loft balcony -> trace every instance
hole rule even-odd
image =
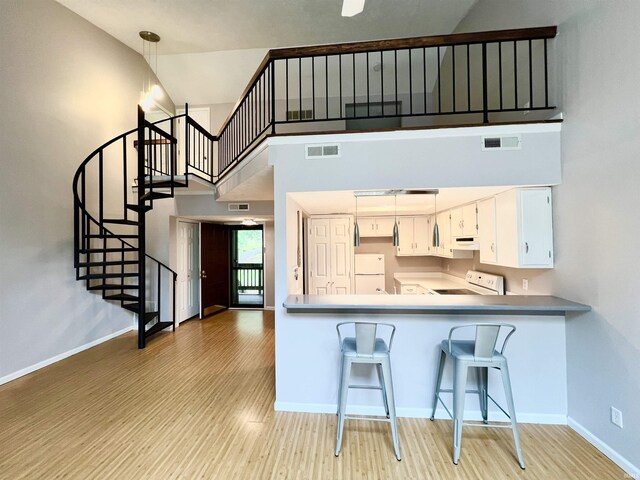
[[[216,137],[218,179],[222,179],[246,158],[259,155],[253,151],[269,136],[440,128],[447,126],[465,126],[539,122],[551,119],[558,113],[550,86],[551,71],[549,59],[557,27],[547,27],[410,38],[278,49],[269,51]]]

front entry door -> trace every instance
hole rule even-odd
[[[230,303],[229,298],[229,227],[221,224],[201,223],[201,317],[215,313],[229,307]]]
[[[243,307],[264,308],[264,239],[262,226],[255,227],[232,227],[231,232],[231,306],[236,307]]]

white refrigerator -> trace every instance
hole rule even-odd
[[[384,254],[355,254],[355,294],[380,294],[385,292],[385,267]]]

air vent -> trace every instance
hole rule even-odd
[[[510,136],[482,137],[482,151],[493,150],[517,150],[521,149],[521,135],[512,135]]]
[[[313,110],[309,109],[307,110],[299,110],[287,111],[287,121],[304,120],[309,120],[313,119]]]
[[[228,211],[233,212],[238,212],[240,211],[245,212],[250,210],[250,204],[246,203],[229,203],[228,206]]]
[[[322,145],[306,145],[306,159],[329,158],[340,158],[340,148],[339,144],[324,144]]]

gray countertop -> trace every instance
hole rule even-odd
[[[407,313],[422,314],[502,314],[535,315],[564,315],[568,312],[584,312],[592,310],[590,306],[553,296],[487,295],[289,295],[283,304],[289,313],[349,313],[353,314],[364,313],[391,314]]]

